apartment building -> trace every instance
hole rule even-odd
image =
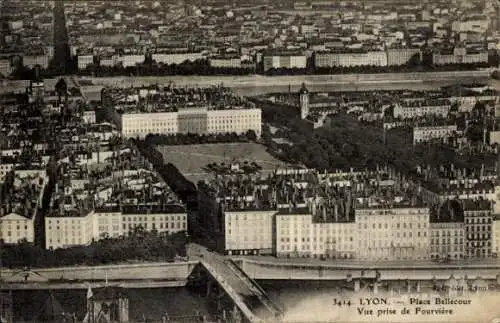
[[[152,55],[152,59],[158,63],[169,64],[180,64],[186,61],[194,61],[203,59],[203,56],[201,52],[187,52],[183,53],[153,53]]]
[[[459,64],[465,64],[488,63],[488,51],[474,51],[476,52],[468,51],[464,48],[460,48],[456,47],[452,53],[433,53],[432,58],[434,65]]]
[[[416,48],[404,48],[400,49],[387,49],[387,66],[397,66],[406,65],[410,60],[415,59],[418,61],[422,61],[422,53],[420,49]]]
[[[500,216],[499,214],[496,214],[492,215],[493,220],[492,227],[492,253],[494,257],[498,257],[500,254]]]
[[[23,65],[28,68],[33,68],[38,65],[43,69],[47,69],[49,64],[50,58],[48,55],[24,55],[23,58]]]
[[[109,96],[105,94],[107,100],[111,103],[108,112],[125,137],[144,137],[150,133],[166,134],[187,133],[212,134],[234,132],[238,134],[243,134],[252,129],[259,138],[261,134],[261,110],[246,100],[235,95],[227,89],[221,88],[207,88],[198,90],[190,89],[173,90],[165,89],[142,89],[112,90]],[[154,97],[157,102],[148,103],[149,97]],[[212,102],[211,97],[215,98]]]
[[[320,52],[315,54],[314,59],[316,69],[317,68],[325,68],[338,66],[339,67],[369,66],[388,66],[388,57],[385,51],[369,51],[367,52],[337,53],[322,53]]]
[[[399,119],[411,119],[420,117],[428,115],[435,115],[445,117],[447,117],[451,108],[451,104],[449,100],[445,99],[434,99],[436,100],[431,100],[419,102],[403,102],[395,104],[393,112],[395,118]]]
[[[241,68],[242,66],[241,58],[237,57],[238,58],[212,58],[209,60],[210,66],[218,68]]]
[[[92,55],[78,55],[76,56],[77,60],[77,66],[79,70],[83,70],[87,68],[87,66],[94,63],[94,56]]]
[[[140,227],[147,231],[155,230],[159,233],[165,233],[169,234],[179,232],[187,231],[187,214],[183,205],[171,205],[148,207],[126,206],[121,209],[117,207],[106,207],[98,208],[81,216],[78,212],[66,212],[59,214],[49,216],[45,218],[46,237],[46,248],[64,248],[72,246],[91,244],[92,240],[97,240],[106,237],[111,237],[115,238],[128,235],[135,229]]]
[[[224,222],[225,252],[229,255],[273,254],[274,238],[273,226],[276,210],[242,209],[236,210],[224,211]]]
[[[353,222],[320,221],[321,215],[314,216],[309,208],[305,207],[300,208],[282,208],[276,215],[276,256],[281,257],[311,257],[318,258],[322,257],[336,259],[355,258],[357,250],[355,244],[356,228]]]
[[[357,248],[356,255],[357,259],[370,260],[424,260],[429,258],[430,236],[429,232],[430,214],[428,208],[418,207],[395,207],[389,208],[360,208],[355,210],[356,215],[355,220],[357,228],[356,240],[355,244]]]
[[[239,134],[243,134],[250,130],[254,131],[259,138],[261,134],[261,109],[255,109],[211,110],[203,108],[193,108],[183,109],[176,112],[146,113],[142,113],[124,114],[120,115],[120,126],[123,136],[128,137],[144,137],[149,133],[166,134],[189,133],[211,134],[234,132]]]
[[[465,200],[463,203],[464,207],[465,237],[465,248],[464,246],[465,257],[470,258],[488,258],[492,256],[492,232],[493,220],[491,206],[491,202],[487,200],[479,200],[475,201],[471,200]]]
[[[300,54],[263,54],[263,68],[265,72],[271,69],[276,69],[283,68],[290,69],[294,68],[303,69],[307,67],[307,56]]]
[[[436,139],[440,139],[444,140],[452,136],[457,133],[457,125],[441,125],[439,126],[431,126],[413,127],[413,141],[414,145],[420,143],[430,141]]]
[[[13,244],[18,243],[21,239],[30,242],[35,242],[35,221],[42,203],[42,199],[48,180],[47,176],[42,172],[13,172],[3,185],[7,185],[8,189],[6,194],[0,197],[0,239],[9,244]]]
[[[460,259],[464,257],[465,228],[463,222],[431,222],[430,227],[430,259],[449,259],[451,260]]]

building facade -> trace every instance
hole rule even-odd
[[[494,257],[498,257],[500,254],[500,214],[495,214],[491,217],[493,217],[492,230],[492,253]]]
[[[448,259],[452,260],[461,259],[464,257],[464,244],[465,234],[464,223],[458,222],[439,222],[430,224],[430,233],[431,237],[430,246],[430,255],[431,259]]]
[[[488,63],[488,51],[469,52],[464,48],[455,48],[452,53],[448,54],[436,53],[433,54],[433,65],[459,64],[465,64]]]
[[[290,69],[294,68],[303,69],[307,67],[307,59],[305,55],[290,55],[285,54],[281,55],[263,55],[263,67],[264,71],[269,71],[267,70],[274,69],[285,68]]]
[[[261,134],[261,110],[256,108],[246,109],[209,110],[206,108],[191,108],[187,109],[183,109],[178,112],[138,113],[127,113],[119,116],[119,126],[122,132],[122,135],[129,138],[138,136],[143,137],[151,133],[166,134],[189,133],[210,134],[234,132],[239,134],[243,134],[250,130],[254,130],[258,138]]]
[[[250,255],[273,254],[274,236],[273,226],[276,210],[243,210],[241,211],[228,211],[224,212],[225,253],[229,255]]]
[[[300,208],[289,211],[283,208],[276,216],[276,257],[289,257],[293,258],[300,257],[315,258],[348,259],[355,258],[357,249],[355,245],[356,228],[354,222],[314,222],[313,217],[307,208]]]
[[[241,58],[237,57],[239,58],[211,58],[210,61],[210,66],[218,68],[241,68],[242,66],[241,62]]]
[[[413,143],[415,144],[430,141],[434,139],[445,139],[457,133],[457,125],[443,125],[441,126],[436,126],[414,127],[413,130]]]
[[[420,61],[422,60],[422,54],[420,49],[416,48],[407,48],[403,49],[387,49],[387,66],[400,66],[405,65],[413,59]]]
[[[14,244],[24,239],[29,242],[34,242],[35,235],[34,232],[34,219],[31,217],[26,217],[21,215],[17,213],[9,213],[0,217],[0,240],[4,240],[4,243],[10,244]]]
[[[378,208],[356,209],[357,240],[355,244],[357,248],[356,256],[358,259],[371,260],[424,260],[429,258],[430,237],[429,236],[429,218],[430,216],[428,208],[412,208]]]
[[[479,208],[469,209],[466,207],[464,211],[465,230],[466,238],[466,243],[464,251],[467,258],[488,258],[492,256],[492,216],[490,208]]]
[[[181,205],[173,209],[170,205],[164,211],[158,210],[148,213],[137,210],[107,210],[103,209],[90,212],[83,216],[79,216],[74,213],[68,213],[65,215],[49,216],[45,218],[46,242],[46,248],[62,248],[80,245],[86,245],[96,240],[106,237],[111,237],[116,238],[120,236],[126,236],[135,229],[140,227],[147,231],[155,230],[159,233],[173,233],[187,231],[187,214]]]
[[[370,51],[366,52],[340,53],[316,53],[314,59],[316,69],[317,68],[325,68],[338,66],[341,67],[366,66],[387,66],[388,64],[387,55],[385,51]]]
[[[394,117],[402,119],[409,119],[421,117],[427,115],[435,115],[445,117],[447,117],[451,108],[451,104],[448,102],[441,102],[429,103],[423,102],[425,103],[414,105],[408,105],[396,104],[394,107]]]

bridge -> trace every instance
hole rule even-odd
[[[245,322],[276,322],[284,314],[284,309],[271,300],[255,280],[305,280],[346,282],[353,291],[360,291],[369,286],[375,294],[378,286],[397,283],[403,281],[417,289],[428,287],[435,282],[442,283],[452,277],[470,280],[483,280],[489,283],[500,284],[500,260],[441,263],[423,262],[418,263],[388,262],[373,263],[360,261],[339,260],[332,262],[309,259],[278,259],[271,257],[249,257],[231,258],[219,255],[197,245],[190,245],[188,249],[188,261],[178,262],[127,264],[89,267],[83,266],[54,268],[20,269],[1,269],[0,274],[0,290],[41,289],[84,289],[104,286],[108,284],[126,288],[142,288],[184,286],[194,286],[221,304],[221,308],[228,309],[243,317]]]
[[[188,248],[188,254],[190,259],[194,258],[199,260],[200,264],[231,298],[245,317],[250,322],[275,322],[281,320],[284,310],[277,305],[269,298],[264,290],[242,270],[238,266],[234,261],[225,257],[210,251],[199,245],[191,244]]]
[[[229,308],[234,304],[234,310],[247,322],[275,322],[281,320],[284,310],[273,302],[262,288],[242,270],[238,266],[233,260],[209,251],[202,246],[192,245],[188,249],[190,261],[173,263],[133,264],[89,267],[84,266],[74,267],[27,269],[2,269],[0,279],[0,290],[81,289],[94,288],[109,285],[125,288],[138,288],[173,287],[193,285],[202,286],[208,296],[214,289],[218,289],[217,300],[221,297],[223,305],[217,307]]]

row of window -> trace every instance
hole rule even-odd
[[[438,231],[432,230],[431,233],[431,237],[437,236],[435,237],[444,236],[442,237],[449,236],[462,236],[464,235],[464,231],[462,230],[454,230],[452,235],[452,231],[448,230]]]
[[[29,235],[27,234],[31,232],[26,231],[14,231],[8,230],[6,234],[7,237],[15,236],[18,237],[24,237]],[[0,231],[0,238],[3,234],[3,231]]]
[[[437,253],[438,252],[462,252],[463,250],[463,246],[456,245],[454,246],[431,246],[431,252]]]
[[[466,224],[481,224],[492,223],[492,219],[490,218],[466,218],[465,221]]]
[[[439,241],[441,241],[443,245],[444,244],[451,244],[451,238],[443,238],[440,240],[441,239],[435,238],[437,239],[431,239],[431,245],[435,244],[439,244]],[[453,241],[454,244],[461,243],[459,244],[463,244],[463,240],[461,237],[460,239],[454,238]]]
[[[315,237],[311,239],[309,237],[307,238],[293,238],[293,241],[292,238],[284,237],[280,238],[281,242],[291,242],[289,241],[297,242],[301,241],[304,242],[308,242],[312,241],[317,242],[315,241],[323,242],[323,237],[319,237],[318,239]],[[332,243],[335,243],[337,239],[333,238],[331,240],[329,238],[325,238],[325,242],[330,244],[330,240]],[[346,236],[345,241],[353,241],[353,237],[347,237]],[[338,237],[338,241],[340,242],[342,241],[342,237]]]
[[[427,228],[427,224],[425,223],[418,223],[414,225],[411,223],[403,223],[402,225],[399,223],[393,224],[389,227],[388,223],[378,223],[378,225],[374,223],[373,223],[371,227],[373,229],[380,229],[385,228],[383,229],[393,228],[402,229],[400,228],[407,229],[416,229]],[[358,226],[359,229],[363,229],[362,228],[366,229],[368,228],[368,224],[364,223],[364,224],[359,223]]]

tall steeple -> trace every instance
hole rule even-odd
[[[301,88],[299,92],[300,100],[300,109],[301,119],[306,119],[309,113],[309,92],[305,85],[305,83],[303,83]]]

